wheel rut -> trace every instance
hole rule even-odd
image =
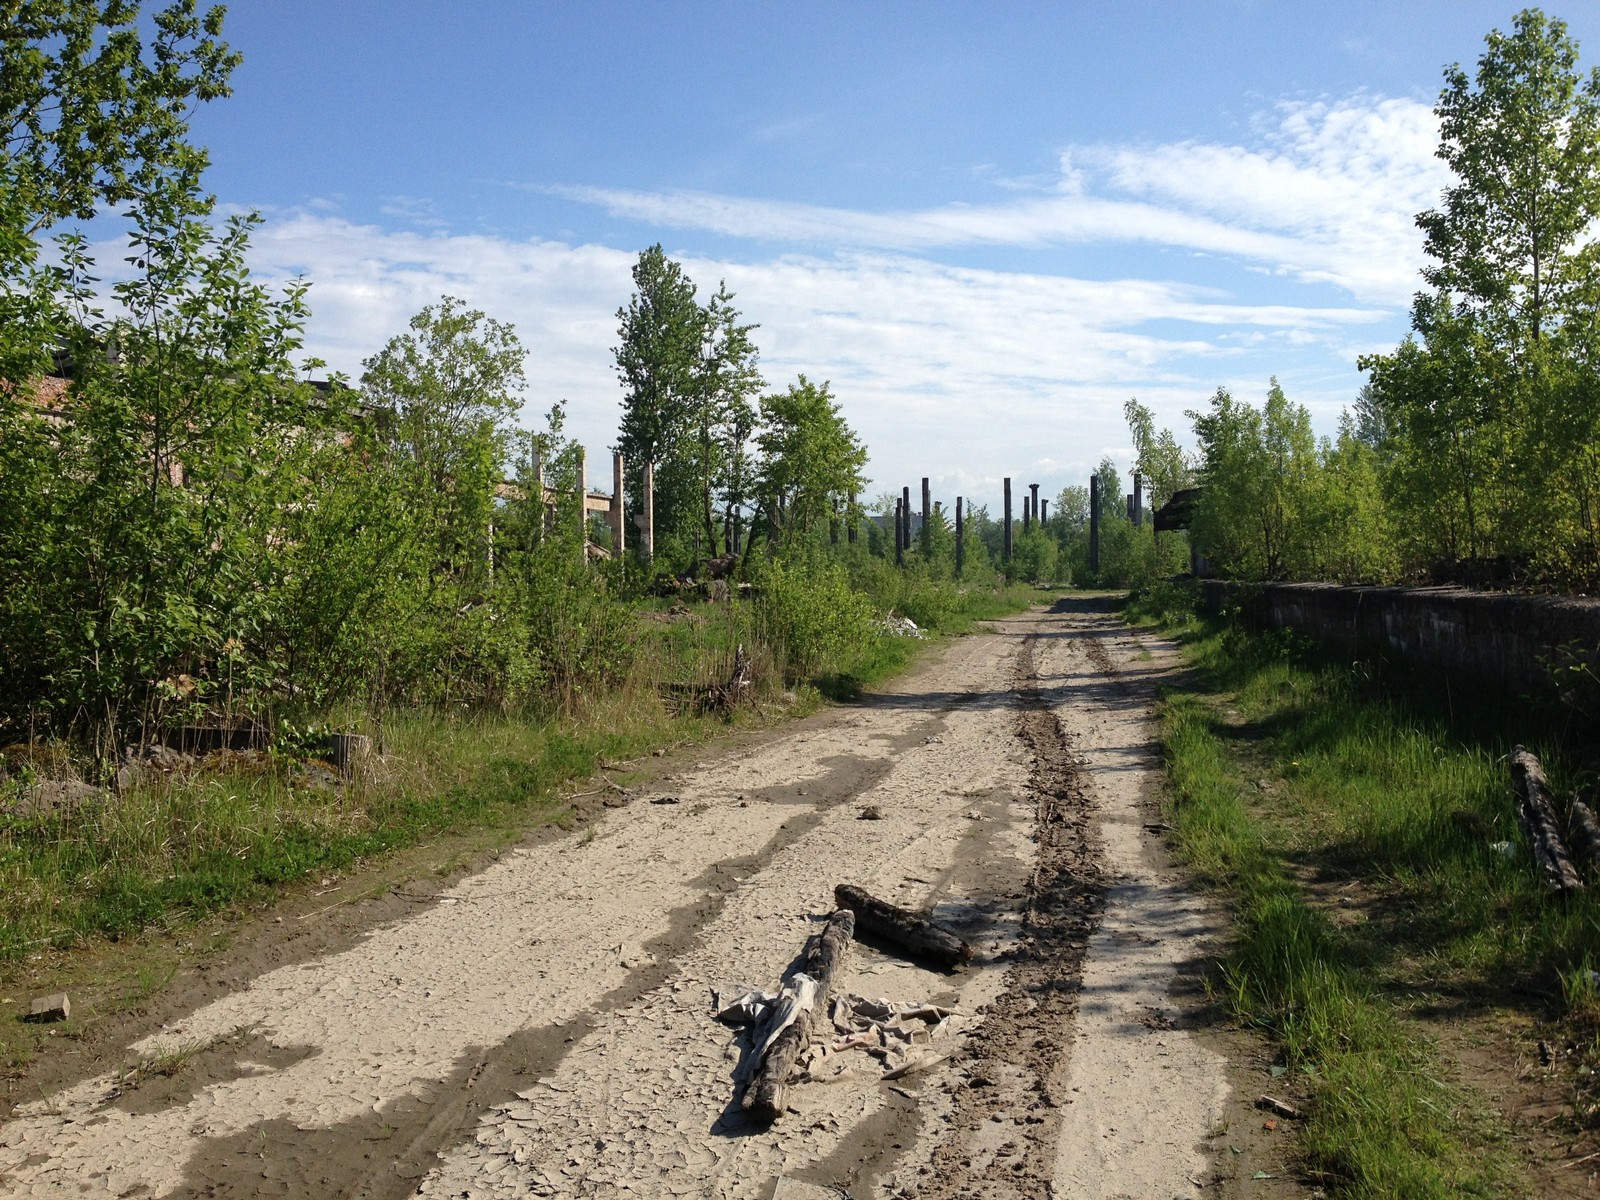
[[[1061,721],[1042,696],[1037,664],[1038,634],[1024,638],[1012,675],[1018,706],[1015,733],[1030,753],[1029,786],[1037,857],[1021,911],[1022,935],[1014,949],[1004,991],[990,1004],[981,1024],[971,1033],[963,1083],[954,1092],[954,1111],[923,1184],[903,1194],[923,1199],[1051,1196],[1062,1107],[1072,1099],[1064,1094],[1063,1075],[1071,1041],[1064,1036],[1078,1007],[1085,953],[1104,909],[1103,850],[1095,829],[1095,810]]]

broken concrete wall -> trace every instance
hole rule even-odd
[[[1206,605],[1212,612],[1233,605],[1262,625],[1296,629],[1323,640],[1357,649],[1379,648],[1404,661],[1465,676],[1521,694],[1551,694],[1566,687],[1575,664],[1600,674],[1600,599],[1490,593],[1450,587],[1418,588],[1358,587],[1329,584],[1243,584],[1208,579],[1201,584]]]

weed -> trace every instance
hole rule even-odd
[[[1168,628],[1183,636],[1196,680],[1161,700],[1171,792],[1168,815],[1180,850],[1206,881],[1228,892],[1236,915],[1236,943],[1219,966],[1214,989],[1239,1022],[1265,1030],[1315,1092],[1301,1141],[1310,1174],[1353,1195],[1415,1197],[1501,1194],[1510,1187],[1509,1157],[1482,1101],[1446,1081],[1410,1012],[1442,994],[1501,1002],[1507,980],[1560,980],[1571,1013],[1594,1011],[1595,906],[1586,896],[1562,907],[1546,903],[1525,857],[1511,863],[1491,845],[1517,838],[1502,754],[1517,739],[1534,741],[1527,710],[1449,707],[1439,689],[1372,661],[1351,664],[1293,634],[1252,632],[1187,615],[1176,599],[1151,592],[1141,602],[1144,613],[1171,613]],[[1546,763],[1562,771],[1558,748],[1546,747]]]

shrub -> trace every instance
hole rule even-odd
[[[775,558],[763,563],[758,581],[757,628],[791,678],[809,678],[837,662],[844,653],[873,636],[873,603],[864,595],[854,590],[843,565],[815,553],[786,562]]]

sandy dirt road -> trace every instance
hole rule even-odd
[[[1195,972],[1219,920],[1165,865],[1150,803],[1159,770],[1150,700],[1173,649],[1084,601],[995,623],[994,631],[962,639],[878,696],[801,721],[734,752],[707,750],[580,835],[521,848],[452,886],[419,912],[372,926],[345,949],[266,972],[134,1041],[125,1059],[146,1069],[96,1074],[16,1109],[0,1128],[0,1196],[524,1196],[1181,1197],[1211,1195],[1230,1099],[1226,1058],[1190,1030]],[[744,983],[768,988],[795,966],[842,881],[932,913],[978,947],[974,965],[952,975],[905,961],[886,947],[857,944],[840,987],[867,999],[933,1004],[952,1015],[872,1050],[851,1045],[809,1062],[781,1120],[759,1129],[740,1117],[736,1079],[750,1053],[748,1034],[717,1021],[715,1009]]]

